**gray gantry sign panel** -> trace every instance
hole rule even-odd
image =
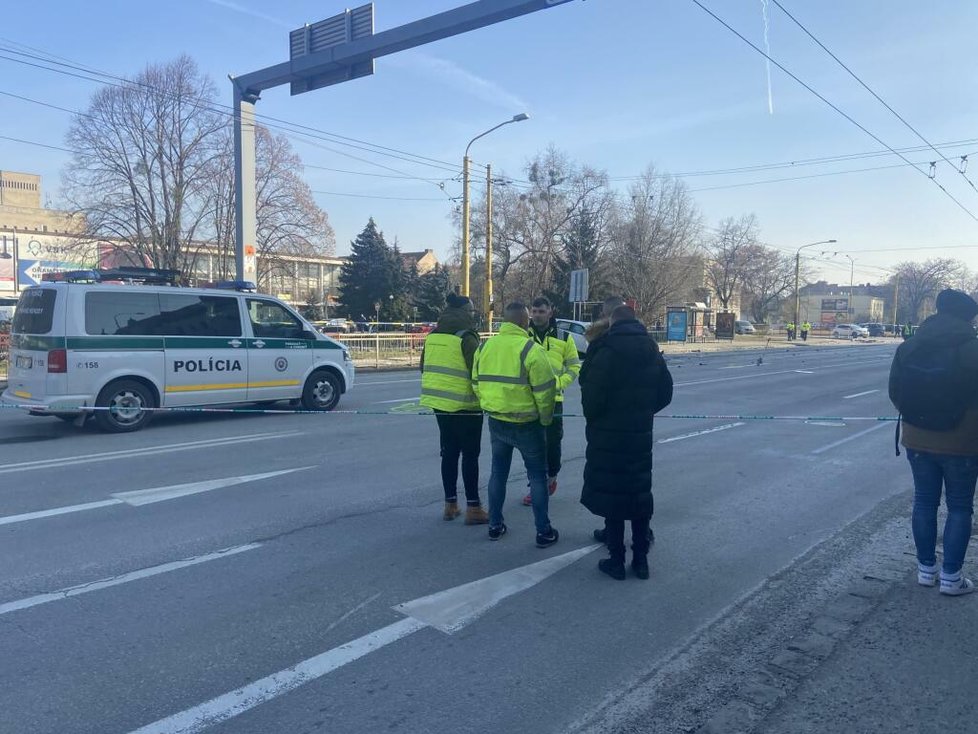
[[[372,2],[354,9],[346,11],[330,18],[305,26],[290,33],[290,62],[294,62],[302,57],[321,52],[336,46],[372,36],[374,32],[374,10]],[[341,67],[311,75],[291,82],[290,87],[292,96],[317,89],[369,75],[374,74],[374,59],[370,58]]]
[[[570,291],[568,301],[572,303],[583,303],[587,301],[589,296],[589,269],[574,270],[570,274]]]

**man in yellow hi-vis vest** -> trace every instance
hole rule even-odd
[[[452,520],[460,514],[457,495],[460,455],[466,500],[465,525],[475,525],[488,523],[488,515],[480,503],[478,483],[483,419],[480,405],[472,387],[471,376],[474,355],[481,341],[475,330],[474,306],[469,298],[451,293],[447,300],[447,307],[440,316],[437,326],[426,338],[421,357],[422,383],[420,404],[435,411],[440,436],[441,471],[445,500],[443,519]]]
[[[514,447],[522,456],[530,486],[536,531],[536,547],[547,548],[558,541],[558,531],[551,526],[548,514],[549,497],[546,484],[546,448],[545,427],[552,423],[556,394],[556,379],[545,351],[528,335],[529,313],[524,303],[512,303],[504,310],[504,321],[498,333],[482,345],[476,353],[472,373],[474,387],[482,408],[488,415],[492,454],[491,473],[489,483],[489,540],[497,540],[507,531],[502,512]]]
[[[532,303],[530,311],[531,323],[529,327],[529,334],[546,352],[557,381],[557,392],[553,423],[545,429],[546,438],[548,478],[548,493],[553,496],[557,489],[557,477],[561,468],[561,453],[563,433],[563,393],[574,381],[580,373],[581,365],[576,344],[569,332],[561,340],[554,319],[554,311],[551,303],[546,297],[538,297]],[[532,503],[531,494],[526,494],[523,499],[523,504],[529,507]]]

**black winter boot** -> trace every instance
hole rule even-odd
[[[649,579],[650,574],[647,555],[641,555],[633,553],[633,557],[631,563],[631,567],[636,577],[643,580]]]
[[[626,577],[624,562],[625,555],[624,548],[619,548],[609,549],[611,554],[609,558],[600,560],[598,566],[600,571],[608,575],[617,580],[624,580]]]

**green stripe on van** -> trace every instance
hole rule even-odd
[[[67,341],[68,349],[83,351],[121,351],[144,350],[163,350],[164,342],[162,337],[142,336],[120,336],[100,336],[70,337]]]
[[[61,349],[65,348],[66,341],[64,337],[59,337],[39,336],[23,334],[13,334],[11,337],[11,348],[27,351],[46,351],[54,349]]]
[[[320,350],[331,350],[336,349],[338,350],[343,348],[340,344],[335,342],[322,340],[317,340],[313,342],[313,348]]]

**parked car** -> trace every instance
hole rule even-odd
[[[879,323],[865,323],[860,325],[862,327],[866,329],[870,337],[880,337],[885,336],[886,331],[884,325]]]
[[[583,358],[588,346],[585,336],[585,332],[590,323],[586,322],[561,319],[557,319],[556,324],[560,338],[566,338],[566,334],[570,333],[576,345],[579,356]]]
[[[839,324],[832,330],[831,335],[834,338],[841,338],[854,339],[860,337],[869,337],[869,331],[865,328],[857,324]]]
[[[756,331],[752,323],[746,320],[735,320],[735,333],[740,335],[747,334],[754,334]]]

